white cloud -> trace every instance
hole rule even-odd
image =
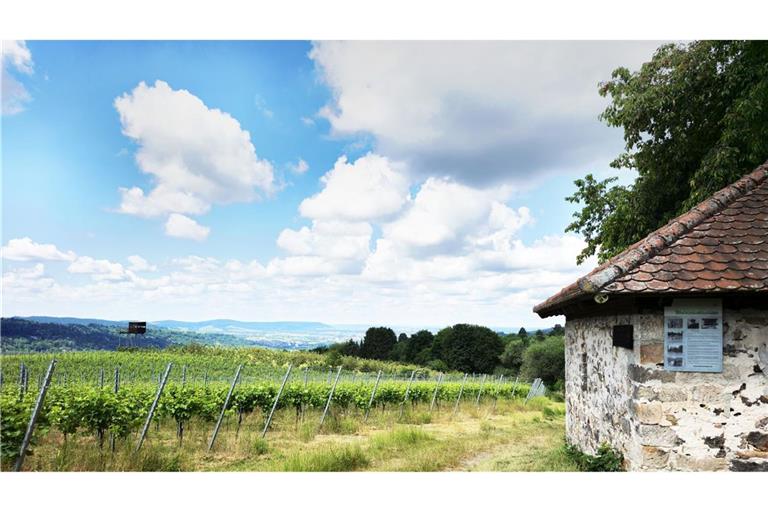
[[[3,41],[0,45],[2,75],[0,96],[2,97],[2,115],[9,115],[16,114],[24,110],[26,104],[31,100],[31,96],[25,87],[14,75],[12,70],[18,73],[29,75],[33,73],[34,66],[31,53],[24,41]]]
[[[300,157],[299,160],[294,164],[289,164],[289,170],[295,174],[304,174],[309,170],[309,166],[307,162]]]
[[[300,213],[305,217],[318,220],[367,221],[383,218],[398,212],[408,200],[408,180],[398,166],[385,157],[370,153],[349,164],[345,155],[339,158],[332,169],[321,178],[323,189],[317,194],[304,200],[299,207]]]
[[[321,78],[333,90],[333,100],[318,113],[330,122],[333,133],[340,136],[372,135],[377,152],[409,163],[421,176],[448,175],[465,183],[482,184],[526,180],[539,172],[582,167],[602,158],[612,158],[622,147],[621,132],[604,127],[597,119],[607,101],[597,93],[598,82],[608,80],[613,69],[619,66],[633,68],[651,57],[658,42],[544,42],[503,41],[469,42],[419,42],[330,41],[315,43],[310,54]]]
[[[2,56],[3,64],[8,64],[12,66],[18,71],[25,74],[33,74],[33,65],[32,56],[24,41],[19,41],[7,40],[2,42]]]
[[[174,90],[165,82],[158,80],[153,86],[142,82],[130,92],[118,97],[114,103],[120,117],[123,133],[139,145],[135,159],[141,171],[151,176],[154,183],[149,193],[138,187],[120,188],[121,202],[118,212],[147,217],[161,216],[168,213],[194,215],[205,213],[213,204],[255,201],[260,195],[274,192],[274,176],[272,163],[258,157],[249,135],[230,114],[207,106],[197,97],[186,90]],[[166,225],[191,227],[177,217]],[[196,239],[204,238],[202,228],[194,230]]]
[[[352,273],[358,270],[357,266],[350,267],[351,263],[347,260],[337,260],[316,256],[306,255],[308,256],[291,256],[283,258],[276,258],[270,261],[267,267],[267,274],[274,276],[325,276],[348,273]]]
[[[190,214],[203,214],[210,209],[211,204],[190,193],[172,189],[165,185],[158,185],[147,196],[140,187],[124,188],[120,186],[121,202],[119,212],[135,215],[147,218],[159,216],[171,211],[172,212]]]
[[[506,195],[499,189],[485,190],[468,187],[448,180],[429,178],[421,187],[409,209],[401,217],[383,227],[385,237],[410,247],[419,248],[433,247],[437,248],[459,242],[473,230],[488,220],[493,209],[494,199]]]
[[[55,281],[51,278],[45,275],[45,268],[42,263],[38,263],[31,267],[20,267],[4,273],[2,279],[2,283],[4,291],[4,297],[16,294],[25,294],[29,293],[34,294],[47,290],[55,286]]]
[[[67,271],[74,274],[86,274],[90,275],[92,279],[99,280],[110,280],[108,281],[122,280],[126,278],[126,273],[124,268],[121,264],[104,259],[99,260],[88,256],[81,256],[76,259],[68,266]]]
[[[281,232],[276,244],[291,255],[314,255],[334,259],[365,259],[369,252],[369,246],[372,229],[369,223],[354,223],[327,221],[314,221],[311,228],[305,226],[297,230],[286,229]]]
[[[148,271],[153,272],[157,270],[157,267],[154,265],[150,265],[148,261],[142,257],[138,255],[133,255],[126,257],[130,264],[128,270],[135,272],[143,272]]]
[[[23,238],[13,239],[9,240],[8,244],[2,248],[2,257],[7,260],[24,261],[71,261],[76,258],[76,254],[71,251],[62,252],[54,244],[38,244],[28,237]]]
[[[313,126],[315,125],[315,121],[311,117],[307,117],[305,116],[300,118],[301,122],[306,126]]]
[[[165,226],[165,233],[169,236],[180,238],[185,238],[200,241],[204,240],[209,236],[210,228],[200,225],[194,220],[186,216],[177,213],[173,213],[169,216]]]

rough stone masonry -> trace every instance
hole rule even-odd
[[[697,373],[664,371],[663,309],[657,313],[570,318],[566,325],[566,428],[568,441],[585,451],[593,453],[604,442],[623,452],[627,470],[713,470],[768,471],[768,316],[765,310],[747,309],[723,309],[723,373]],[[633,350],[612,346],[612,327],[619,324],[634,324],[635,342]]]

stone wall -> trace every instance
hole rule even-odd
[[[594,453],[603,442],[623,452],[629,470],[719,470],[768,471],[768,311],[724,309],[724,365],[722,373],[667,372],[663,368],[663,313],[622,315],[569,319],[566,323],[566,428],[568,441],[588,453]],[[634,350],[612,347],[612,327],[619,324],[634,324]]]

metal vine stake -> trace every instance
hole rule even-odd
[[[332,398],[338,382],[342,370],[342,366],[339,366],[337,374],[330,391],[325,408],[321,417],[320,424],[321,428],[323,424],[331,404]]]
[[[226,410],[229,404],[231,397],[240,375],[243,366],[242,364],[238,366],[227,395],[215,427],[211,438],[208,447],[208,451],[211,451],[219,431]]]
[[[161,378],[155,398],[151,406],[136,447],[134,452],[138,452],[141,448],[149,428],[163,390],[167,381],[172,365],[173,364],[169,362],[164,373]]]
[[[19,455],[16,461],[13,469],[17,472],[21,470],[27,450],[31,441],[35,426],[41,410],[49,386],[55,366],[57,360],[53,359],[49,365],[42,385],[39,391],[37,399],[21,445]]]
[[[364,422],[367,422],[377,389],[381,378],[382,372],[383,371],[379,370],[377,376],[371,395],[369,400],[364,419]]]
[[[272,420],[275,411],[277,407],[280,396],[281,396],[291,372],[292,368],[292,363],[290,363],[287,370],[280,387],[268,417],[265,424],[261,437],[263,438],[265,437]]]

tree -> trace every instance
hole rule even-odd
[[[413,363],[424,364],[429,360],[432,345],[434,341],[434,336],[429,330],[421,330],[411,336],[408,340],[406,352],[406,360]]]
[[[519,331],[518,332],[518,336],[522,339],[526,339],[528,335],[526,329],[521,327]]]
[[[561,324],[555,324],[551,332],[552,337],[553,336],[562,336],[565,334],[565,330]]]
[[[499,358],[504,348],[501,339],[497,333],[486,327],[464,324],[457,324],[452,327],[443,329],[436,335],[433,351],[438,350],[437,358],[443,360],[449,368],[466,372],[476,372],[491,373],[499,362]]]
[[[524,340],[518,338],[514,338],[508,341],[503,352],[500,357],[500,361],[503,366],[511,370],[516,374],[518,374],[523,362],[523,354],[527,346]]]
[[[404,362],[409,361],[407,351],[408,351],[409,337],[404,333],[400,333],[390,355],[390,359],[397,361],[402,361]]]
[[[545,335],[544,334],[541,330],[537,330],[535,334],[537,342],[538,341],[542,341],[545,339]]]
[[[360,351],[360,346],[352,338],[346,342],[338,345],[338,349],[341,354],[345,356],[358,356]]]
[[[364,338],[361,344],[359,354],[362,358],[383,360],[389,358],[396,342],[396,336],[394,332],[391,328],[383,327],[372,327],[367,330]]]
[[[389,358],[394,361],[407,361],[406,350],[407,352],[407,342],[405,341],[398,340],[394,345],[390,353]]]
[[[768,41],[698,41],[684,45],[668,44],[657,49],[652,59],[634,73],[623,67],[614,70],[610,80],[600,85],[599,93],[611,102],[599,118],[610,126],[620,127],[624,130],[625,151],[610,164],[613,168],[637,171],[637,177],[631,185],[615,185],[616,177],[598,181],[591,174],[575,182],[578,190],[566,200],[583,205],[581,211],[574,214],[575,219],[565,230],[583,234],[587,245],[577,258],[579,264],[594,253],[603,262],[764,162],[768,154]]]
[[[541,378],[547,386],[552,386],[559,381],[564,381],[564,369],[565,365],[564,348],[564,342],[563,338],[550,337],[543,341],[532,344],[527,348],[523,354],[523,360],[521,372],[528,379]]]

